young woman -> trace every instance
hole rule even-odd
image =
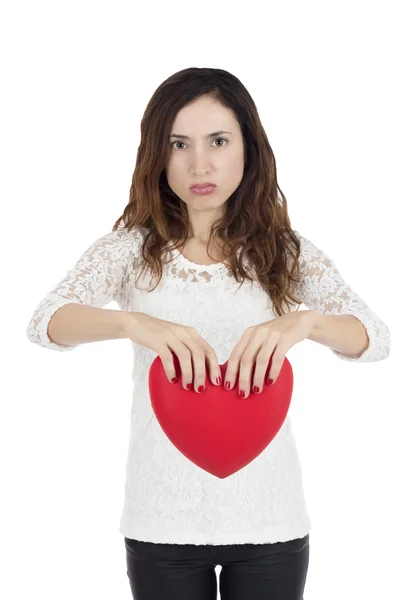
[[[216,565],[221,565],[220,590],[222,600],[270,598],[301,600],[308,570],[310,521],[305,503],[300,468],[289,416],[267,448],[245,468],[221,480],[189,461],[166,437],[151,407],[148,384],[149,367],[159,355],[174,394],[174,385],[182,385],[189,395],[206,393],[206,373],[212,385],[228,385],[246,400],[276,381],[288,350],[307,338],[328,347],[339,359],[356,362],[385,360],[390,350],[390,333],[387,327],[342,278],[331,259],[312,242],[291,228],[286,199],[278,186],[275,159],[252,98],[238,79],[222,69],[188,68],[173,75],[160,85],[148,104],[141,125],[141,138],[128,204],[110,232],[91,244],[61,282],[37,305],[27,330],[29,340],[52,350],[69,351],[84,343],[126,337],[132,341],[134,386],[130,443],[126,471],[125,504],[119,528],[125,541],[129,582],[135,600],[211,600],[217,596]],[[106,305],[115,299],[121,310],[104,310]],[[229,360],[224,382],[219,366]],[[180,370],[175,369],[174,356],[178,358]],[[308,310],[297,310],[303,302]]]

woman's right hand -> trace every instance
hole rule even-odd
[[[173,378],[177,377],[174,365],[172,351],[177,357],[180,364],[182,376],[182,385],[184,389],[190,389],[189,385],[194,383],[194,388],[197,393],[202,386],[204,392],[206,377],[206,360],[208,364],[210,380],[216,385],[220,385],[222,381],[222,376],[216,353],[212,347],[200,336],[194,327],[187,326],[156,318],[141,312],[126,312],[125,333],[127,337],[137,344],[147,347],[159,355],[168,379],[172,382]],[[193,374],[192,361],[194,369]]]

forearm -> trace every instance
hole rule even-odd
[[[322,344],[350,357],[358,358],[368,348],[369,340],[365,327],[357,318],[352,315],[323,315],[312,311],[314,319],[314,324],[308,339]]]
[[[135,314],[122,311],[105,309],[76,303],[70,303],[63,306],[56,311],[52,317],[49,323],[47,332],[50,339],[53,343],[61,345],[75,345],[92,342],[115,339],[125,338],[125,324],[127,315]]]

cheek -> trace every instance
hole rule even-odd
[[[227,178],[226,180],[230,182],[235,186],[239,184],[243,177],[244,169],[244,161],[242,156],[235,156],[226,166],[225,175],[226,173]]]
[[[182,178],[182,170],[177,163],[179,161],[171,161],[165,169],[166,178],[171,188],[178,187]]]
[[[167,179],[173,183],[178,184],[180,179],[182,178],[182,174],[184,171],[184,165],[182,160],[179,160],[179,157],[173,157],[169,162],[165,170]]]

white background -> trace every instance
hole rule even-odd
[[[347,363],[334,356],[327,347],[307,340],[292,349],[288,357],[294,369],[295,387],[291,410],[292,425],[302,465],[305,492],[312,523],[309,567],[305,591],[305,600],[395,598],[399,592],[399,395],[397,378],[399,318],[398,297],[399,115],[399,21],[395,14],[396,2],[333,2],[159,3],[73,1],[10,2],[1,12],[2,79],[1,204],[3,370],[1,400],[1,567],[0,596],[9,600],[24,598],[95,600],[131,599],[126,569],[124,539],[117,529],[122,509],[129,427],[132,362],[129,339],[83,345],[69,353],[57,353],[29,343],[25,330],[37,303],[56,285],[91,243],[109,231],[126,206],[138,146],[141,116],[156,87],[174,72],[191,66],[222,68],[239,77],[254,99],[277,161],[278,182],[287,199],[292,226],[325,251],[334,261],[343,277],[390,328],[393,342],[388,360],[372,363]]]

